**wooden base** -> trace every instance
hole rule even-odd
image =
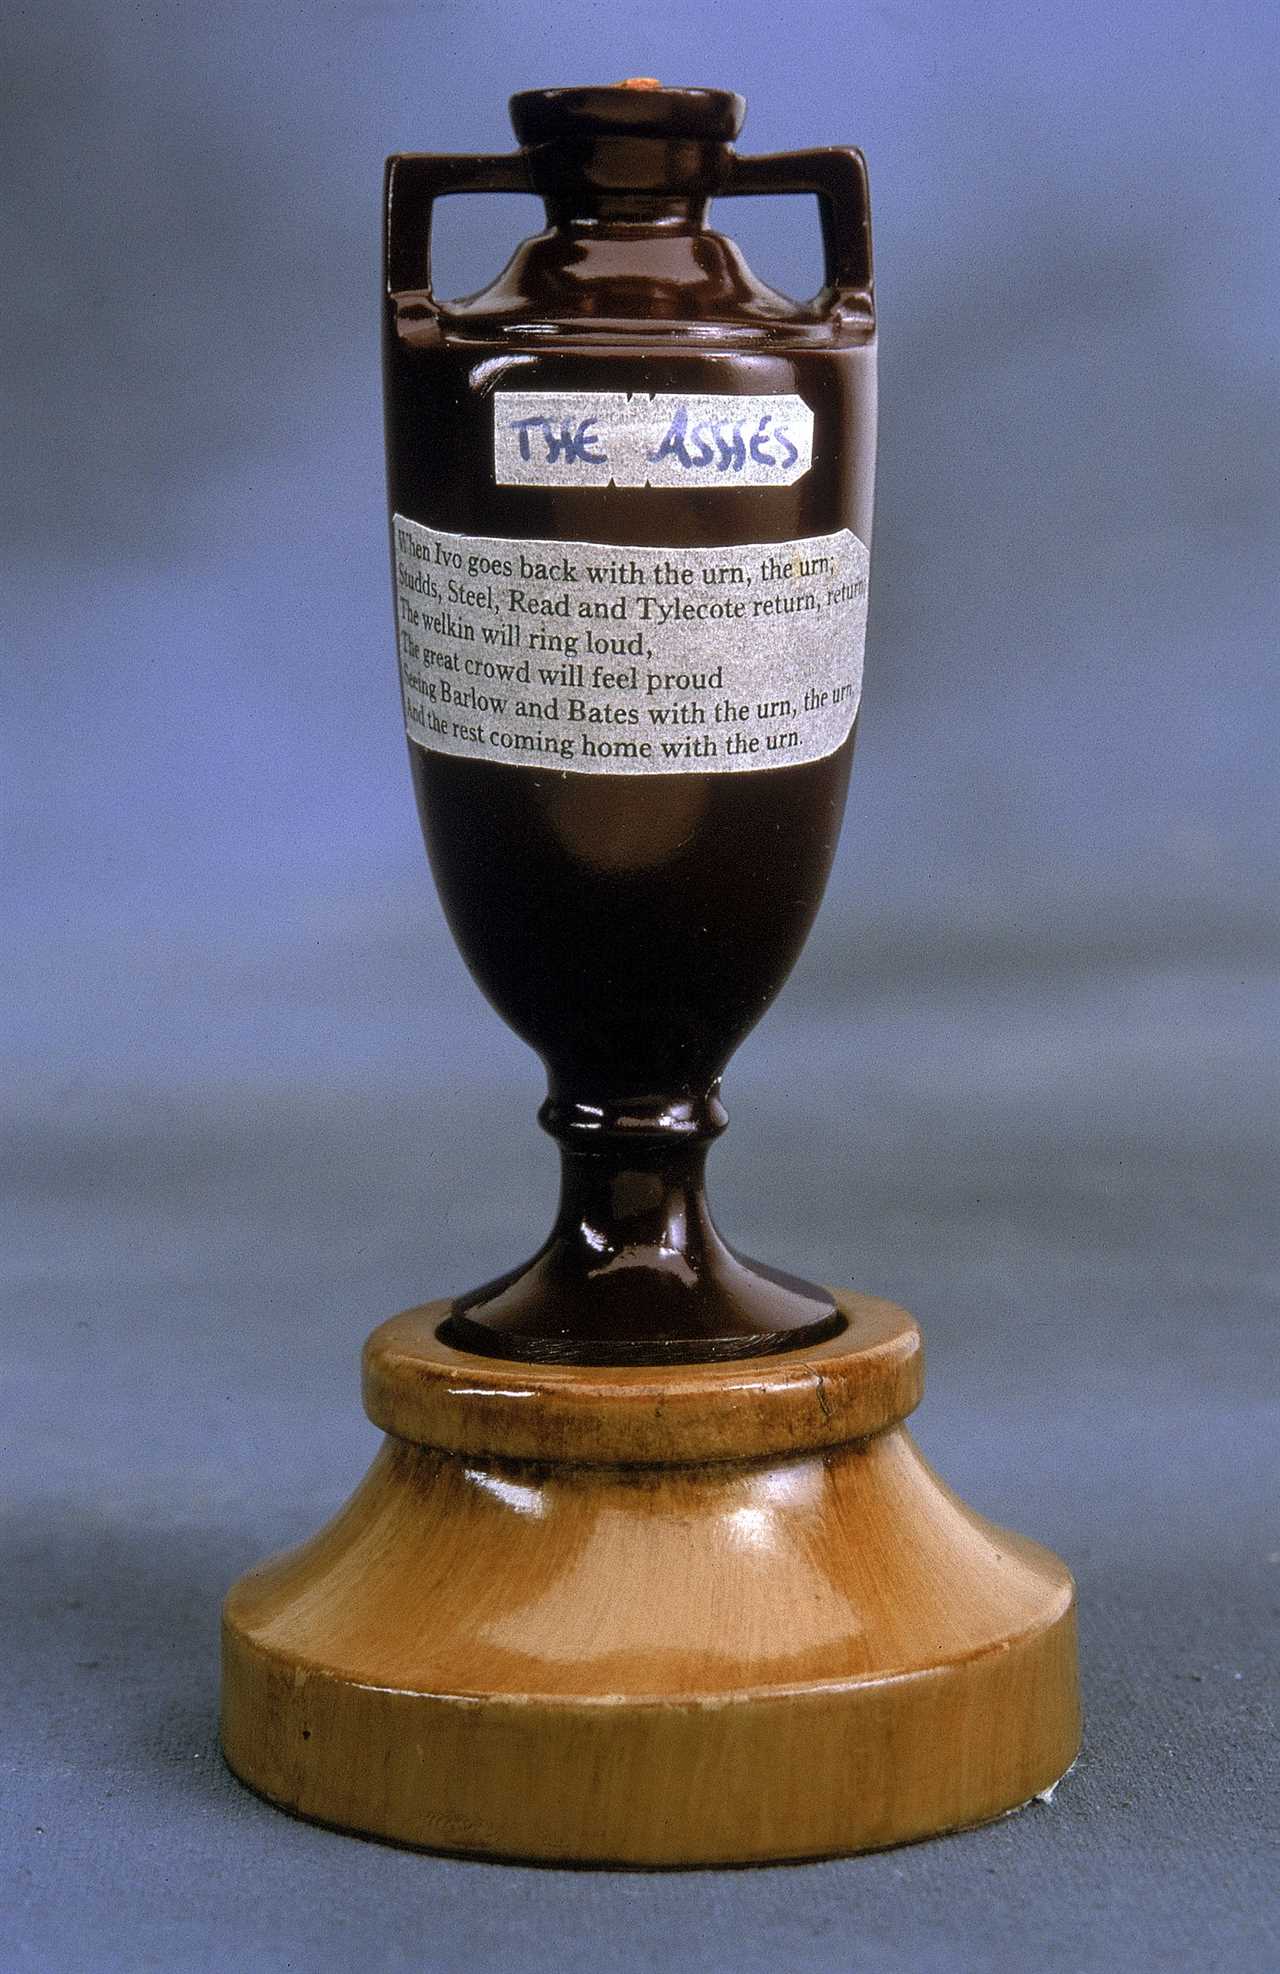
[[[906,1312],[865,1297],[837,1295],[847,1328],[827,1343],[763,1360],[659,1369],[515,1365],[451,1350],[436,1338],[448,1305],[432,1304],[383,1324],[365,1347],[365,1407],[389,1435],[362,1487],[333,1522],[304,1547],[261,1566],[233,1587],[224,1614],[223,1741],[230,1767],[270,1800],[312,1819],[428,1848],[552,1862],[683,1865],[792,1859],[878,1847],[983,1821],[1019,1805],[1055,1782],[1076,1756],[1079,1732],[1072,1579],[1053,1555],[976,1517],[930,1472],[901,1424],[921,1393],[920,1335]]]

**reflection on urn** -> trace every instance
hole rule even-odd
[[[412,746],[414,778],[429,852],[446,913],[462,953],[497,1010],[546,1062],[550,1089],[540,1120],[559,1143],[563,1165],[561,1206],[550,1239],[532,1262],[459,1299],[444,1334],[460,1348],[543,1361],[656,1363],[765,1353],[825,1337],[840,1324],[829,1294],[734,1254],[713,1227],[702,1186],[707,1147],[725,1126],[718,1085],[729,1057],[775,996],[803,945],[827,879],[843,813],[853,735],[832,756],[795,767],[719,776],[555,775],[452,758]]]

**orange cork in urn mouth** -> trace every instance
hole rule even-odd
[[[650,77],[630,77],[619,81],[612,86],[631,90],[646,91],[658,90],[663,86],[658,79]]]

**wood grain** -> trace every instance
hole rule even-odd
[[[1055,1557],[973,1515],[930,1471],[899,1422],[848,1433],[918,1388],[919,1358],[909,1317],[887,1305],[839,1295],[849,1326],[843,1340],[762,1363],[635,1371],[500,1366],[432,1342],[443,1305],[408,1313],[374,1334],[365,1363],[371,1415],[398,1423],[350,1504],[309,1544],[248,1574],[231,1592],[224,1617],[224,1746],[233,1769],[271,1800],[314,1819],[434,1848],[546,1860],[668,1865],[794,1858],[874,1847],[994,1817],[1053,1783],[1074,1759],[1079,1739],[1072,1579]],[[543,1436],[552,1457],[523,1457]]]

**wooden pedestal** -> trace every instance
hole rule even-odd
[[[365,1350],[365,1408],[389,1435],[362,1486],[334,1521],[302,1548],[253,1570],[232,1589],[224,1614],[223,1742],[232,1770],[276,1804],[326,1823],[436,1849],[554,1862],[680,1865],[792,1859],[878,1847],[992,1819],[1057,1781],[1080,1743],[1072,1579],[1052,1554],[975,1516],[930,1472],[901,1424],[921,1395],[920,1333],[906,1312],[871,1298],[838,1294],[845,1332],[813,1348],[748,1362],[653,1369],[518,1365],[456,1352],[436,1339],[447,1304],[405,1312],[375,1331]]]

